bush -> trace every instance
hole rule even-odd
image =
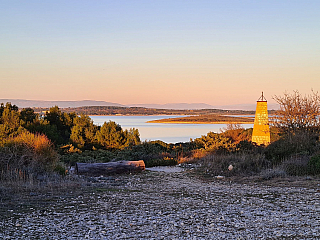
[[[244,141],[240,141],[236,146],[236,148],[235,152],[240,152],[244,154],[245,153],[249,154],[262,153],[264,150],[264,146],[257,145],[256,143],[251,141],[245,140]]]
[[[279,140],[272,143],[266,148],[265,154],[267,159],[272,160],[274,164],[280,163],[284,159],[297,154],[304,154],[309,155],[315,152],[319,148],[319,144],[318,139],[319,139],[318,134],[307,132],[298,132],[294,134],[287,134],[281,137]]]
[[[296,154],[296,155],[286,158],[282,161],[282,163],[277,165],[277,168],[282,169],[287,175],[296,176],[315,175],[320,174],[320,155],[316,155],[310,158],[308,155],[302,154]]]
[[[271,123],[272,125],[277,127],[281,131],[286,133],[309,132],[319,132],[320,128],[320,121],[319,117],[320,113],[320,96],[318,92],[313,92],[308,95],[303,95],[298,92],[300,91],[295,91],[291,94],[285,92],[283,96],[274,96],[274,100],[280,105],[280,109],[275,114]]]
[[[86,150],[82,152],[76,152],[78,151],[72,152],[62,153],[60,157],[61,161],[62,162],[66,164],[72,166],[76,164],[74,163],[81,162],[86,162],[90,163],[95,162],[108,162],[115,159],[116,157],[116,152],[109,151],[105,150],[94,150],[96,151],[90,150]]]
[[[146,168],[147,167],[164,166],[174,166],[178,164],[176,163],[178,163],[176,159],[172,158],[165,158],[167,157],[160,159],[153,159],[145,161]]]
[[[234,175],[252,175],[258,173],[264,169],[265,169],[271,165],[270,162],[265,159],[264,155],[260,154],[247,154],[240,153],[236,154],[219,155],[213,154],[207,156],[202,159],[202,168],[206,173],[214,176],[217,175],[231,176]],[[234,168],[230,171],[228,168],[230,164]]]
[[[320,154],[318,155],[314,155],[316,156],[311,157],[310,161],[308,162],[308,166],[310,170],[310,171],[313,175],[320,174]]]
[[[294,156],[292,156],[283,160],[282,164],[278,165],[289,175],[294,176],[299,176],[308,175],[310,174],[310,170],[308,166],[309,158],[307,155],[302,154],[298,154]]]
[[[34,134],[24,131],[17,136],[8,139],[4,142],[0,148],[0,169],[2,173],[2,180],[8,175],[13,176],[12,177],[16,176],[21,178],[21,175],[25,176],[29,174],[37,174],[49,171],[53,171],[58,161],[58,154],[54,149],[52,144],[45,135],[38,134]]]
[[[263,179],[266,180],[270,180],[270,179],[282,177],[286,177],[287,173],[282,169],[278,167],[279,168],[272,168],[263,170],[260,174]]]
[[[54,169],[55,172],[62,176],[65,176],[67,173],[68,172],[66,168],[63,163],[60,163],[56,164],[56,165]]]
[[[213,152],[218,153],[228,152],[233,151],[235,147],[235,143],[233,143],[231,138],[230,137],[226,137],[222,134],[215,133],[213,132],[209,132],[208,134],[203,136],[199,138],[194,139],[194,143],[196,147],[197,148],[201,148],[213,153]]]
[[[82,152],[73,151],[75,150],[72,145],[66,145],[60,148],[61,152],[61,156],[60,157],[62,162],[69,165],[75,165],[76,162],[104,162],[125,160],[128,161],[144,160],[147,167],[158,166],[166,166],[177,165],[179,156],[179,152],[175,151],[179,148],[184,149],[184,146],[178,146],[167,144],[161,141],[153,141],[149,142],[144,142],[131,148],[126,148],[122,150],[87,150]]]

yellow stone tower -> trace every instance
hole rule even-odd
[[[258,144],[259,145],[268,145],[270,142],[270,133],[268,117],[267,105],[267,101],[263,95],[262,91],[262,96],[258,99],[256,108],[254,124],[252,138],[252,142],[254,142]]]

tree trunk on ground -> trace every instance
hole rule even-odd
[[[143,170],[145,170],[145,164],[143,160],[138,160],[140,161],[120,161],[116,162],[98,163],[76,163],[76,165],[75,169],[77,174],[92,176],[108,175],[115,174],[133,172],[139,172]]]

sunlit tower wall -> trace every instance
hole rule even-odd
[[[258,144],[259,145],[268,145],[270,142],[270,133],[268,116],[267,105],[267,101],[263,95],[263,91],[262,94],[260,98],[258,99],[256,109],[254,123],[252,138],[252,142],[254,142]]]

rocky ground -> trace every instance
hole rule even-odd
[[[147,171],[134,175],[122,175],[87,179],[86,187],[62,193],[29,193],[28,202],[21,200],[20,204],[8,204],[3,197],[0,221],[0,239],[320,239],[320,184],[313,184],[312,188],[307,185],[298,187],[272,184],[272,186],[261,183],[230,183],[229,179],[204,181],[186,172],[154,172]]]

